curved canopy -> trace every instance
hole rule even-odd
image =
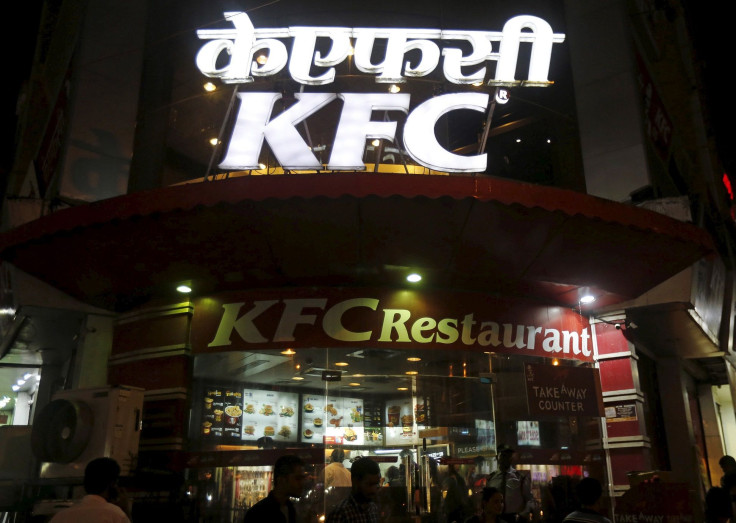
[[[487,177],[414,175],[377,173],[321,173],[272,176],[249,176],[182,185],[141,192],[60,211],[0,235],[0,258],[85,302],[108,309],[124,311],[150,299],[172,295],[176,283],[190,280],[196,293],[285,286],[407,286],[405,275],[414,270],[425,277],[420,285],[521,296],[559,305],[577,306],[583,288],[600,297],[596,303],[606,305],[637,296],[713,251],[712,241],[704,230],[650,211],[570,191]]]

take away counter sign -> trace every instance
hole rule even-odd
[[[195,300],[191,331],[192,349],[194,353],[207,353],[224,351],[321,347],[380,347],[393,348],[460,349],[512,354],[593,361],[594,345],[588,320],[571,309],[543,305],[528,301],[471,293],[398,291],[375,289],[306,288],[264,290],[223,294]]]
[[[525,364],[525,378],[529,415],[537,418],[566,416],[589,417],[604,417],[599,369],[579,367]]]

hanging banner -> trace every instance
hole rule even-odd
[[[525,364],[525,379],[529,414],[533,417],[558,416],[604,417],[599,369],[590,368],[536,364]]]

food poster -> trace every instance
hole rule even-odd
[[[364,445],[363,419],[364,415],[362,399],[350,398],[331,398],[323,396],[305,394],[302,398],[302,428],[301,441],[306,443],[315,441],[329,444]]]
[[[241,435],[242,401],[242,391],[219,386],[206,386],[203,400],[202,433],[205,439],[212,441],[218,444],[225,444],[240,441]]]
[[[386,403],[385,417],[386,423],[386,445],[392,445],[419,444],[418,430],[426,427],[426,406],[424,402],[415,398],[399,398],[394,400],[388,400]]]
[[[289,442],[297,442],[299,394],[275,391],[247,390],[243,390],[243,406],[242,439],[247,440],[256,440],[261,437],[271,437],[274,441]]]

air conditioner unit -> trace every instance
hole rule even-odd
[[[93,459],[100,457],[111,457],[120,464],[123,476],[128,474],[135,466],[140,436],[143,399],[143,389],[125,386],[64,390],[55,394],[50,402],[35,417],[31,434],[31,447],[35,456],[41,463],[40,478],[83,478],[85,466]]]

